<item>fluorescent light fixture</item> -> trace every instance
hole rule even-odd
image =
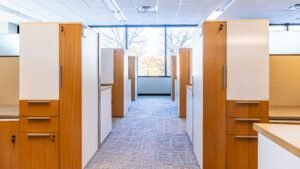
[[[223,14],[223,11],[213,11],[207,19],[208,20],[216,20],[219,16]]]
[[[139,13],[157,13],[158,11],[158,7],[156,6],[139,6],[141,7],[137,7],[138,14]]]
[[[123,13],[122,14],[121,10],[117,4],[114,0],[102,0],[103,2],[106,6],[115,16],[120,22],[125,22],[127,20]]]
[[[224,0],[217,8],[217,9],[213,11],[207,19],[208,20],[215,20],[227,10],[236,0]]]
[[[13,15],[24,19],[28,21],[39,22],[41,21],[34,18],[24,14],[18,11],[14,10],[2,5],[0,5],[0,10],[4,11],[5,12]]]

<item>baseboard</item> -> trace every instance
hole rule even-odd
[[[147,94],[140,93],[140,94],[137,95],[140,96],[171,96],[171,94],[165,93],[167,94],[158,93],[160,94],[155,93]]]

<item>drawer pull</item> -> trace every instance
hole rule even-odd
[[[258,118],[236,118],[235,120],[239,122],[258,122],[261,120]]]
[[[259,104],[262,102],[258,101],[237,101],[234,103],[239,104]]]
[[[28,120],[50,120],[50,117],[27,117]]]
[[[26,135],[29,137],[50,137],[50,134],[48,133],[43,134],[39,133],[30,133]]]
[[[40,101],[34,100],[30,100],[32,101],[28,101],[28,104],[48,104],[51,102],[48,100],[44,100]]]
[[[257,139],[259,137],[255,136],[235,136],[236,139]]]

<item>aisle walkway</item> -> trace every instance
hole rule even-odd
[[[113,127],[113,131],[102,145],[99,151],[95,155],[86,169],[199,169],[196,159],[192,151],[191,144],[185,130],[185,123],[177,116],[175,103],[171,101],[170,97],[139,97],[138,101],[134,102],[129,112],[125,118],[115,120]]]

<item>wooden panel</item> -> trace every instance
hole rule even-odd
[[[137,99],[137,89],[136,91],[137,87],[136,85],[137,80],[137,76],[136,72],[137,74],[136,65],[137,67],[136,62],[136,57],[134,56],[130,56],[128,62],[129,60],[129,79],[131,79],[131,100],[134,101]]]
[[[36,100],[32,101],[26,100],[20,100],[20,116],[58,116],[59,114],[59,101],[55,100]]]
[[[253,118],[260,117],[268,117],[269,113],[269,105],[268,101],[227,101],[227,117],[255,117]]]
[[[269,123],[268,118],[227,118],[227,134],[248,135],[257,135],[257,133],[253,128],[253,123]]]
[[[124,91],[124,84],[125,86],[124,77],[124,50],[122,49],[115,49],[114,52],[114,76],[113,95],[113,109],[112,116],[115,117],[123,117],[125,113],[124,106],[124,96],[125,98]]]
[[[50,133],[45,133],[40,135],[32,133],[29,134],[25,133],[21,133],[20,136],[20,149],[19,147],[20,153],[19,151],[20,159],[20,169],[59,169],[59,135],[55,133],[49,134]]]
[[[19,131],[19,121],[1,121],[0,124],[0,133],[18,133]]]
[[[226,142],[223,140],[226,140],[226,90],[223,84],[224,79],[223,74],[223,68],[226,63],[226,22],[205,22],[203,26],[204,47],[203,70],[203,123],[203,169],[226,169]]]
[[[21,117],[20,120],[20,131],[23,132],[59,132],[59,118],[57,117]]]
[[[61,27],[60,36],[60,63],[62,67],[62,85],[60,89],[60,134],[61,132],[60,143],[61,147],[60,152],[60,169],[82,169],[82,150],[81,146],[82,140],[82,121],[81,117],[82,105],[82,81],[81,52],[82,54],[81,47],[82,24],[63,24],[59,26]]]
[[[18,133],[3,133],[2,126],[0,126],[0,168],[3,169],[19,169],[19,162],[18,157],[19,159],[18,151],[20,142]]]
[[[181,48],[179,51],[179,77],[180,77],[179,82],[180,92],[179,97],[180,95],[179,112],[181,114],[179,114],[181,118],[185,118],[186,116],[186,86],[189,85],[190,85],[190,61],[191,49],[187,48]]]
[[[258,161],[257,157],[258,151],[257,142],[257,138],[252,138],[257,136],[250,136],[250,138],[247,138],[247,136],[238,138],[236,138],[240,136],[229,135],[228,137],[227,135],[227,169],[257,169]]]
[[[172,78],[172,91],[171,93],[172,99],[174,102],[176,97],[175,92],[175,81],[177,77],[176,76],[176,71],[177,73],[176,67],[177,63],[176,62],[176,56],[173,56],[171,57],[172,61],[171,59],[172,65],[172,76],[171,74]]]

